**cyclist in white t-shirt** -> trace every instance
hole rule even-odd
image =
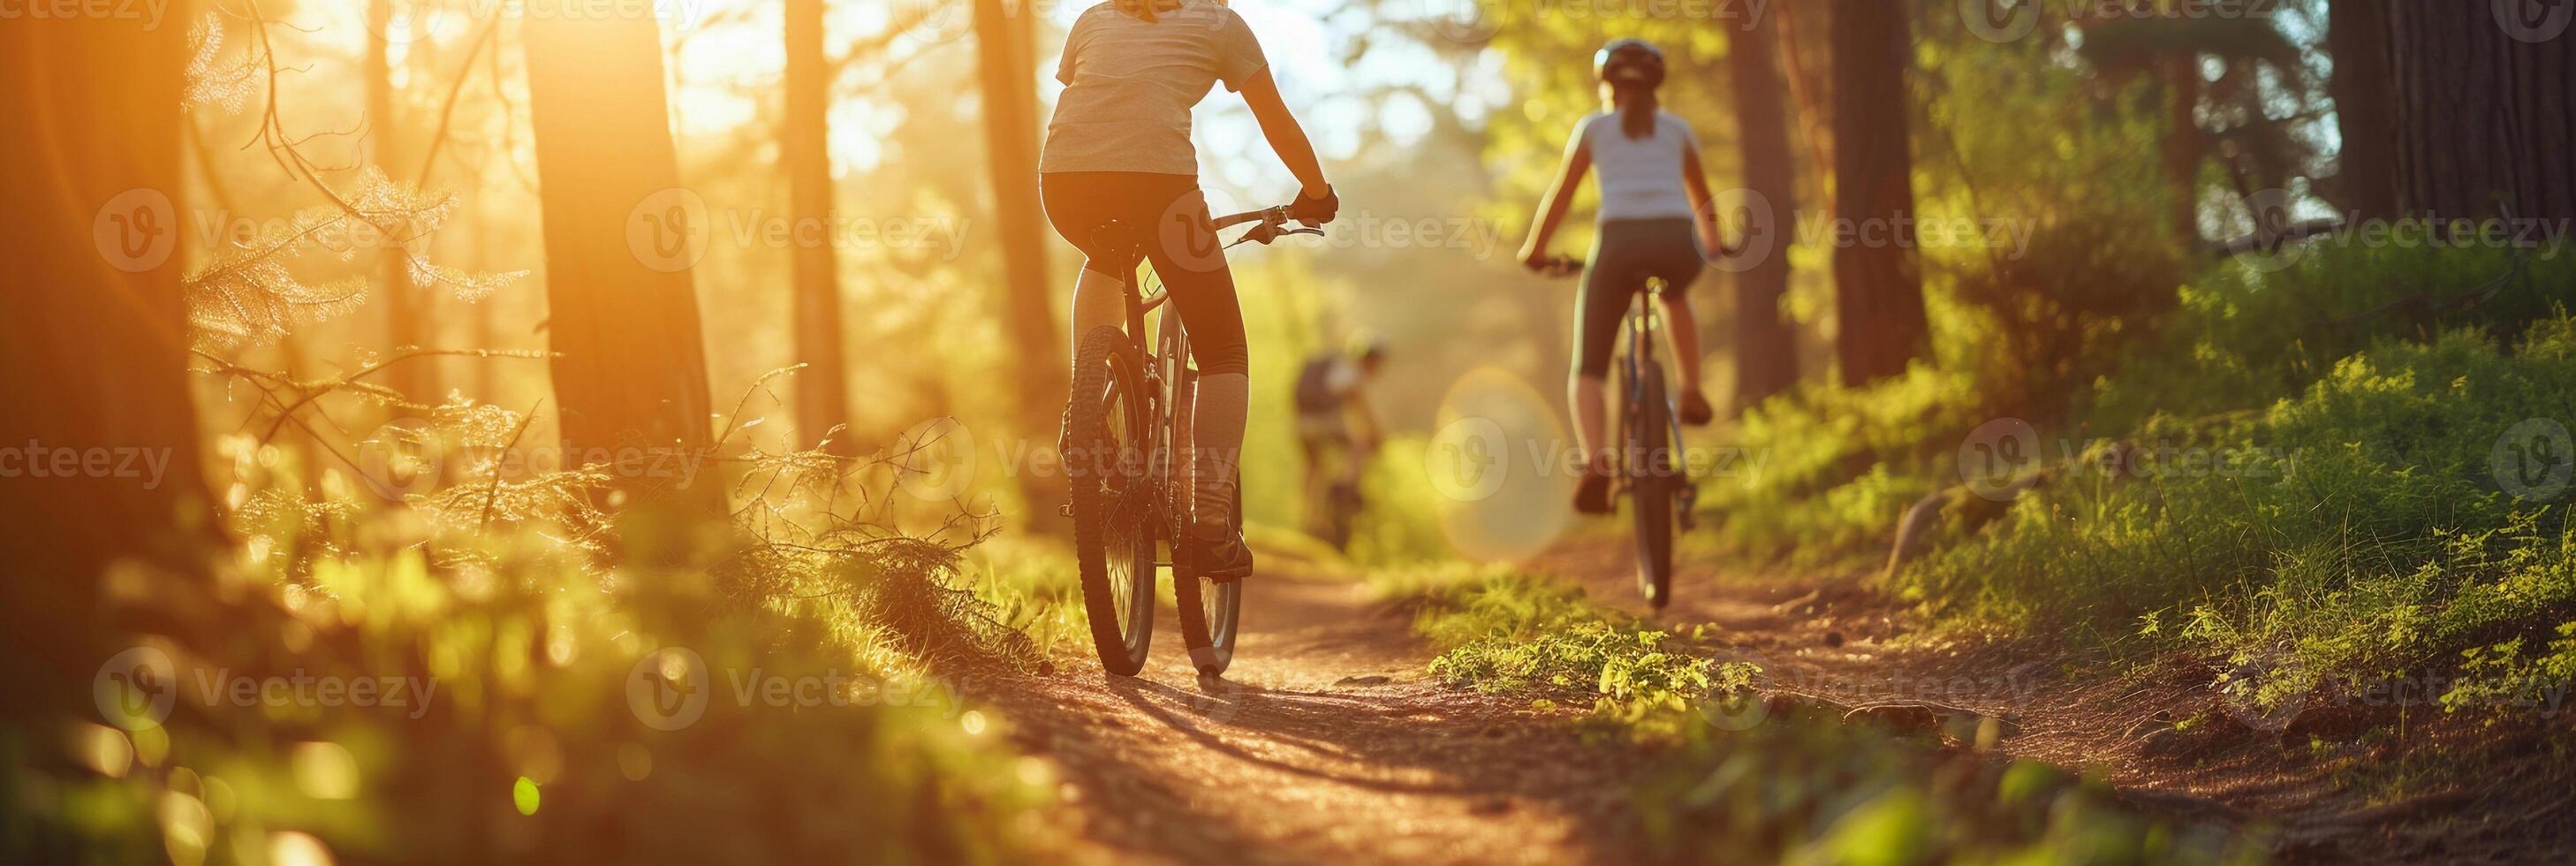
[[[1658,109],[1657,90],[1666,74],[1663,54],[1642,40],[1622,39],[1607,44],[1594,57],[1605,110],[1583,118],[1570,137],[1562,165],[1533,222],[1534,227],[1519,255],[1530,269],[1544,271],[1554,266],[1546,247],[1570,209],[1572,194],[1588,172],[1599,174],[1602,188],[1595,243],[1587,263],[1578,304],[1574,374],[1569,397],[1577,422],[1578,443],[1588,458],[1575,500],[1577,510],[1587,513],[1611,512],[1604,383],[1619,328],[1635,294],[1657,277],[1670,286],[1661,297],[1680,381],[1680,418],[1690,425],[1706,424],[1714,413],[1702,391],[1696,321],[1684,295],[1710,255],[1730,252],[1721,240],[1695,138],[1684,120]]]

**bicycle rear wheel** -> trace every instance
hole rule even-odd
[[[1075,545],[1087,616],[1099,658],[1108,673],[1132,677],[1143,667],[1150,646],[1153,618],[1156,537],[1161,527],[1161,490],[1150,479],[1151,411],[1135,347],[1120,329],[1102,327],[1087,335],[1078,354],[1071,391],[1069,449],[1064,461],[1072,492]]]
[[[1643,596],[1659,611],[1669,602],[1675,520],[1674,505],[1680,481],[1671,443],[1670,405],[1666,396],[1661,365],[1643,364],[1640,380],[1626,391],[1634,400],[1623,414],[1626,425],[1623,438],[1636,535],[1639,585]]]

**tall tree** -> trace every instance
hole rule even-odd
[[[828,226],[835,199],[827,140],[832,68],[824,53],[824,0],[787,0],[785,7],[785,107],[781,151],[789,188],[791,214],[797,226]],[[796,417],[809,441],[850,420],[836,251],[827,231],[795,234],[792,249],[795,359],[806,365],[796,384]],[[835,447],[846,450],[848,436]]]
[[[973,26],[979,51],[979,72],[988,161],[1005,270],[1005,315],[1018,373],[1017,390],[1027,429],[1052,429],[1065,396],[1066,360],[1046,269],[1047,230],[1036,184],[1038,138],[1031,19],[1035,5],[1027,0],[974,0]],[[1043,523],[1062,494],[1057,481],[1043,473],[1021,473],[1031,517]]]
[[[1739,305],[1737,316],[1736,411],[1746,408],[1795,386],[1799,370],[1794,328],[1779,308],[1790,278],[1786,230],[1796,212],[1796,177],[1777,56],[1777,27],[1769,16],[1757,16],[1753,28],[1738,31],[1729,48],[1729,67],[1742,153],[1744,185],[1768,210],[1759,223],[1746,225],[1742,242],[1753,259],[1737,277]]]
[[[2387,5],[2397,199],[2401,211],[2450,218],[2497,216],[2565,218],[2576,212],[2576,103],[2576,30],[2570,30],[2568,6],[2532,3],[2399,2]]]
[[[389,37],[394,14],[393,0],[369,0],[365,57],[363,67],[370,162],[391,179],[399,180],[398,167],[403,163],[401,129],[395,112]],[[376,251],[377,289],[375,293],[383,310],[388,344],[393,347],[418,346],[425,343],[425,311],[419,308],[419,293],[414,287],[404,250],[399,244],[405,233],[405,226],[379,226],[381,249]],[[395,364],[384,371],[386,385],[416,401],[437,403],[434,362],[424,358]]]
[[[665,96],[659,24],[648,15],[576,18],[547,15],[523,23],[531,119],[540,185],[554,390],[564,439],[584,461],[640,447],[652,458],[697,459],[708,452],[712,413],[700,320],[690,269],[714,230],[703,200],[681,187]],[[620,467],[621,485],[642,491],[669,487],[674,481],[643,466]],[[721,497],[715,485],[700,483],[683,497],[703,504]]]
[[[1867,0],[1833,0],[1831,25],[1836,218],[1858,231],[1838,244],[1834,256],[1835,300],[1839,330],[1835,346],[1844,385],[1855,386],[1904,372],[1909,362],[1929,354],[1929,334],[1914,239],[1907,73],[1912,61],[1906,6]]]
[[[2395,155],[2391,146],[2393,86],[2390,70],[2387,0],[2330,0],[2327,41],[2333,64],[2329,85],[2336,112],[2340,142],[2335,179],[2336,204],[2365,218],[2390,218],[2397,212]]]
[[[188,55],[182,27],[148,27],[141,18],[99,16],[12,21],[0,28],[0,115],[10,118],[10,133],[0,137],[0,236],[10,239],[10,251],[0,264],[0,410],[0,448],[9,449],[11,476],[0,481],[0,557],[10,572],[0,583],[0,647],[11,661],[14,696],[0,702],[17,708],[88,694],[85,684],[107,653],[90,644],[104,635],[99,574],[112,560],[131,559],[187,568],[189,545],[212,525],[187,377],[188,346],[179,239],[190,228],[182,209],[182,71]]]

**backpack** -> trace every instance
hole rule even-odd
[[[1295,387],[1294,398],[1297,411],[1302,415],[1328,414],[1335,411],[1340,403],[1338,396],[1332,392],[1331,379],[1339,359],[1329,356],[1309,360],[1301,370]]]

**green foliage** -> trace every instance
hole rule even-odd
[[[2560,492],[2518,486],[2515,469],[2498,464],[2510,431],[2527,419],[2568,418],[2576,375],[2576,319],[2539,322],[2510,353],[2476,330],[2452,330],[2428,344],[2387,340],[2335,363],[2296,395],[2263,409],[2182,423],[2159,415],[2138,432],[2139,439],[2217,455],[2211,463],[2141,461],[2113,471],[2100,464],[2078,464],[2060,481],[2023,496],[1997,525],[1903,573],[1902,587],[1938,611],[2004,624],[2060,624],[2104,634],[2142,616],[2172,609],[2188,624],[2177,634],[2150,637],[2183,640],[2266,671],[2268,691],[2295,694],[2333,678],[2397,672],[2564,620],[2576,597],[2576,542]],[[2277,347],[2242,367],[2289,370],[2294,349]],[[2237,380],[2222,380],[2211,407],[2234,398]],[[2537,454],[2533,459],[2566,464],[2571,454]]]
[[[1954,370],[1918,364],[1902,376],[1856,390],[1812,386],[1747,411],[1734,433],[1758,468],[1739,479],[1703,480],[1701,508],[1717,520],[1721,547],[1760,557],[1788,556],[1800,564],[1817,564],[1860,553],[1876,553],[1874,543],[1888,535],[1904,506],[1934,488],[1934,480],[1949,472],[1951,456],[1931,444],[1955,441],[1978,423],[1978,397],[1971,376]]]
[[[512,514],[449,531],[344,482],[309,500],[292,458],[238,436],[225,445],[240,470],[232,526],[242,543],[209,551],[192,574],[133,565],[109,576],[131,625],[102,644],[151,648],[172,660],[174,710],[166,717],[108,714],[84,701],[12,718],[0,730],[14,772],[0,857],[49,862],[83,850],[116,860],[259,862],[318,848],[343,861],[546,862],[603,858],[632,862],[849,860],[848,838],[869,838],[869,857],[894,862],[995,862],[1028,845],[1025,815],[1052,801],[1047,769],[1004,748],[973,703],[1001,668],[924,667],[920,653],[947,648],[913,599],[953,580],[954,544],[890,531],[849,547],[852,524],[789,541],[662,513],[646,503],[606,513],[608,525],[579,533],[543,516]],[[765,499],[764,512],[823,526],[809,504]],[[356,700],[357,683],[404,688],[402,704]],[[102,706],[144,707],[143,695],[102,685]],[[236,682],[257,683],[254,701],[227,698]],[[601,547],[626,553],[613,568],[594,558]]]
[[[2142,816],[2117,801],[2108,785],[2031,761],[1998,762],[1973,752],[1939,753],[1873,728],[1840,723],[1829,714],[1798,714],[1729,734],[1701,727],[1638,786],[1635,795],[1649,843],[1663,856],[1700,861],[1867,864],[1974,862],[2043,863],[2257,863],[2266,859],[2258,840],[2212,826],[2183,825]]]
[[[1416,598],[1421,605],[1414,628],[1441,652],[1429,665],[1429,672],[1448,685],[1532,696],[1551,703],[1558,698],[1589,698],[1598,718],[1637,720],[1678,711],[1720,684],[1741,682],[1747,671],[1721,668],[1689,653],[1663,632],[1594,605],[1580,592],[1551,579],[1498,568],[1453,567],[1415,571],[1381,579],[1381,589],[1391,594]]]

